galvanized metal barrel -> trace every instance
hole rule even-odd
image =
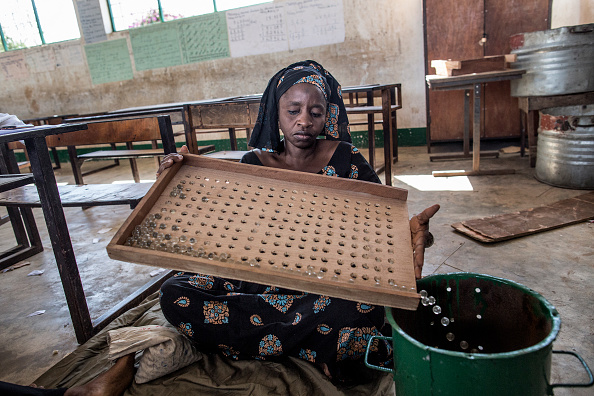
[[[561,95],[594,91],[594,24],[585,24],[529,33],[523,33],[511,36],[510,41],[512,49],[511,54],[517,54],[517,61],[511,64],[511,68],[527,70],[521,79],[511,81],[511,95],[516,97]]]
[[[537,155],[535,174],[536,179],[545,183],[559,187],[575,189],[594,189],[594,105],[585,105],[553,108],[541,110],[538,134]]]
[[[580,356],[573,352],[552,350],[552,345],[560,328],[561,320],[555,308],[538,293],[513,281],[482,274],[468,273],[448,273],[429,276],[418,281],[417,289],[426,293],[417,310],[413,311],[386,308],[387,318],[392,327],[392,337],[394,352],[394,370],[369,364],[367,359],[375,338],[386,339],[391,338],[374,336],[369,340],[365,361],[368,366],[383,371],[391,371],[394,375],[396,394],[410,396],[452,396],[467,395],[498,396],[509,395],[536,396],[551,395],[556,387],[586,387],[594,385],[594,378],[588,366]],[[577,384],[551,384],[551,362],[553,353],[569,353],[580,360],[589,377],[589,382]]]

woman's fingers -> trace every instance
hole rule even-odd
[[[161,162],[156,174],[157,179],[163,171],[172,166],[175,162],[179,162],[183,160],[183,153],[189,153],[187,146],[183,145],[181,148],[179,153],[174,153],[166,155]]]
[[[419,218],[419,222],[422,224],[428,224],[429,220],[431,219],[440,208],[440,204],[435,204],[428,208],[427,208],[417,216]]]
[[[435,214],[439,210],[440,206],[436,204],[424,210],[418,215],[413,216],[410,221],[411,236],[413,251],[413,258],[415,275],[417,279],[421,278],[424,261],[424,252],[425,248],[431,246],[433,243],[433,236],[429,231],[429,221]]]

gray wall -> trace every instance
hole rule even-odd
[[[425,113],[422,23],[422,2],[417,0],[344,0],[346,37],[344,43],[262,55],[222,59],[172,67],[135,72],[133,80],[96,85],[92,85],[86,64],[57,68],[53,71],[30,74],[28,78],[8,80],[0,73],[0,111],[17,115],[24,119],[60,114],[84,114],[145,105],[258,93],[263,91],[270,77],[281,68],[295,61],[310,59],[317,60],[335,76],[343,86],[374,83],[402,83],[404,108],[398,115],[399,127],[425,127]],[[108,39],[129,38],[128,31],[109,33]],[[25,55],[35,49],[24,49]]]

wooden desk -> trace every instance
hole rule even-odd
[[[432,75],[427,75],[426,80],[430,89],[438,91],[441,90],[465,90],[465,97],[464,112],[465,116],[464,125],[464,140],[463,153],[445,154],[434,154],[430,156],[430,160],[438,159],[473,158],[473,171],[451,172],[434,172],[433,175],[437,177],[442,177],[464,175],[469,175],[473,176],[482,175],[497,175],[514,173],[514,170],[501,169],[495,170],[480,170],[480,157],[486,155],[499,155],[494,152],[481,152],[480,147],[481,114],[481,98],[482,84],[491,82],[520,79],[526,70],[508,70],[478,73],[447,77]],[[472,138],[473,142],[473,149],[471,154],[469,149],[470,133],[470,107],[469,102],[471,89],[473,94],[473,134]]]
[[[245,154],[249,152],[250,151],[220,151],[216,152],[204,154],[202,155],[206,157],[231,161],[235,162],[239,162]]]
[[[402,108],[401,84],[376,84],[347,87],[342,88],[347,114],[367,114],[368,118],[369,154],[370,163],[378,173],[384,170],[387,185],[392,185],[393,173],[393,164],[397,159],[397,131],[396,110]],[[238,151],[236,129],[246,129],[248,141],[251,129],[256,122],[261,98],[261,94],[254,94],[205,100],[162,104],[122,109],[115,111],[129,113],[162,110],[183,107],[187,121],[186,136],[186,143],[191,154],[198,154],[196,134],[201,133],[210,133],[211,130],[224,129],[228,131],[231,151]],[[375,139],[374,114],[382,114],[382,124],[384,132],[384,164],[380,166],[375,166]],[[373,105],[373,97],[381,97],[381,106]],[[365,102],[359,102],[359,94],[365,94]]]
[[[342,90],[346,108],[348,114],[367,114],[369,161],[370,165],[379,173],[384,170],[386,185],[393,185],[393,164],[398,161],[397,117],[395,112],[402,107],[401,84],[376,84],[372,85],[367,85],[344,87]],[[384,164],[380,166],[376,166],[375,155],[375,114],[381,114],[384,143]],[[381,97],[381,106],[375,106],[374,101],[374,97]],[[365,102],[360,102],[359,94],[364,94]]]
[[[0,131],[0,147],[2,158],[7,159],[6,166],[1,173],[18,174],[18,168],[13,152],[9,149],[8,144],[13,141],[24,140],[31,164],[32,172],[54,253],[77,341],[81,344],[85,342],[123,312],[138,303],[157,288],[163,280],[163,275],[155,278],[104,314],[93,322],[88,309],[67,225],[65,218],[55,177],[51,164],[46,137],[52,135],[88,129],[86,124],[63,124],[59,125],[48,125]]]

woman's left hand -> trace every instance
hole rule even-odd
[[[419,214],[412,217],[409,222],[410,226],[413,251],[413,256],[415,276],[419,280],[422,275],[422,270],[424,262],[424,254],[425,248],[430,247],[433,243],[433,236],[429,231],[429,221],[440,208],[440,205],[435,204]]]

